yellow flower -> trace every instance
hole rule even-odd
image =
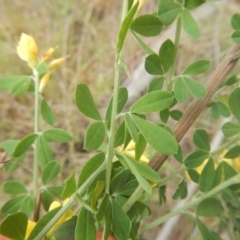
[[[63,63],[65,59],[66,58],[61,57],[63,58],[59,58],[54,60],[49,63],[48,68],[51,70],[57,67]]]
[[[139,4],[137,12],[139,12],[143,7],[146,3],[146,0],[134,0],[133,5],[134,6],[138,1],[139,3]]]
[[[43,54],[43,58],[42,56],[43,61],[47,61],[53,54],[56,49],[57,48],[50,48],[48,51]]]
[[[39,89],[39,93],[41,93],[42,94],[47,84],[48,83],[51,76],[51,73],[53,72],[50,71],[46,73],[42,78],[40,82]]]
[[[38,47],[34,39],[30,36],[24,33],[22,33],[17,47],[17,51],[18,55],[21,59],[25,61],[32,67],[36,66],[38,62],[38,56],[37,58],[38,52]]]
[[[47,239],[50,238],[55,229],[62,223],[72,217],[74,214],[72,210],[73,209],[69,209],[53,226],[47,234]],[[58,207],[63,206],[67,203],[69,199],[65,199],[61,204],[59,201],[55,201],[50,205],[49,210],[50,211]]]
[[[28,238],[36,224],[36,222],[29,220],[28,219],[28,223],[25,236],[25,239],[29,239]]]

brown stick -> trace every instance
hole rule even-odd
[[[193,102],[190,108],[181,121],[175,126],[174,131],[175,137],[179,143],[188,130],[193,124],[203,110],[214,94],[223,82],[232,69],[236,64],[240,57],[239,55],[240,45],[235,45],[231,50],[226,57],[224,61],[222,61],[207,84],[206,87],[207,91],[207,95],[205,98],[196,100]],[[149,166],[155,170],[159,170],[168,157],[168,155],[163,155],[159,153],[155,153],[149,164]]]

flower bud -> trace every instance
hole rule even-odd
[[[49,63],[48,68],[51,70],[57,67],[63,63],[65,59],[66,58],[61,57],[63,58],[59,58],[54,60]]]
[[[53,54],[56,48],[51,48],[46,52],[44,53],[42,59],[44,60],[42,61],[47,61]]]
[[[29,66],[33,67],[37,65],[38,59],[37,55],[38,53],[38,47],[34,39],[30,36],[24,33],[22,33],[17,47],[17,51],[18,55],[22,60],[26,61],[29,65]]]
[[[39,93],[42,94],[47,84],[48,83],[51,76],[51,73],[53,72],[50,71],[46,73],[41,80],[39,88]]]

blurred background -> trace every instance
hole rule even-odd
[[[38,44],[40,56],[51,47],[57,47],[55,57],[69,56],[62,66],[55,71],[45,91],[44,96],[56,114],[56,122],[55,127],[60,127],[70,132],[75,140],[68,144],[52,144],[55,156],[64,167],[57,181],[62,182],[71,174],[74,168],[78,173],[82,165],[89,156],[83,149],[84,134],[90,121],[80,114],[76,107],[74,97],[74,88],[77,83],[84,82],[89,86],[100,111],[104,113],[109,99],[112,93],[114,70],[114,48],[121,18],[122,1],[106,0],[70,0],[66,1],[58,0],[30,0],[26,1],[20,0],[0,0],[0,77],[31,74],[30,68],[17,56],[16,49],[21,33],[30,34]],[[217,2],[211,2],[193,11],[193,15],[198,21],[202,34],[199,40],[193,40],[184,33],[182,34],[177,72],[180,72],[190,63],[200,58],[213,61],[211,70],[204,76],[200,76],[199,81],[205,83],[233,43],[230,38],[232,31],[230,20],[231,15],[240,9],[239,0],[224,0]],[[33,97],[30,93],[20,97],[12,97],[9,92],[0,91],[0,142],[11,139],[20,139],[29,134],[33,131]],[[135,98],[146,92],[146,87],[149,80],[149,75],[145,78],[143,64],[145,54],[135,42],[133,37],[129,34],[124,51],[124,60],[132,73],[132,77],[128,77],[123,71],[121,78],[122,84],[128,87]],[[31,151],[23,166],[13,173],[7,173],[0,169],[0,185],[6,180],[15,179],[16,175],[31,188],[31,175],[27,166],[31,163]],[[147,221],[160,216],[173,207],[176,203],[171,201],[171,196],[176,187],[176,180],[169,183],[167,203],[160,208],[157,203],[157,196],[149,200],[149,206],[154,208],[153,215]],[[189,233],[194,227],[188,217],[184,217],[180,224],[171,229],[172,236],[165,239],[188,239]],[[161,42],[169,38],[174,39],[175,25],[163,29],[160,35],[150,39],[142,38],[153,49],[159,49]],[[207,112],[196,124],[207,127],[211,136],[219,130],[219,125],[210,120],[211,115]],[[157,0],[149,0],[140,14],[152,13],[157,11]],[[191,138],[191,132],[183,139],[184,153],[187,153],[194,148]],[[164,166],[161,176],[166,176],[179,165],[174,160]],[[156,239],[160,229],[156,228],[145,235],[146,239]],[[0,208],[7,197],[1,192]],[[41,125],[44,130],[49,127],[42,120]],[[239,64],[235,71],[239,72]],[[186,109],[185,105],[178,108]],[[142,76],[141,79],[133,76]]]

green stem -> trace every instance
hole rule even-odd
[[[161,224],[165,222],[171,218],[180,214],[181,214],[188,209],[198,204],[202,201],[218,193],[224,189],[232,185],[232,184],[239,183],[240,179],[240,174],[237,175],[224,182],[207,193],[202,196],[198,198],[194,199],[180,208],[174,211],[155,221],[147,225],[141,229],[140,229],[139,233],[141,234]]]
[[[33,69],[33,73],[35,86],[34,97],[35,97],[34,108],[34,133],[37,134],[38,134],[39,130],[39,90],[38,92],[39,86],[39,74],[37,70],[35,69]],[[37,152],[36,141],[38,140],[35,140],[34,148],[34,152],[33,171],[33,195],[36,199],[37,198],[38,192],[38,165]]]

